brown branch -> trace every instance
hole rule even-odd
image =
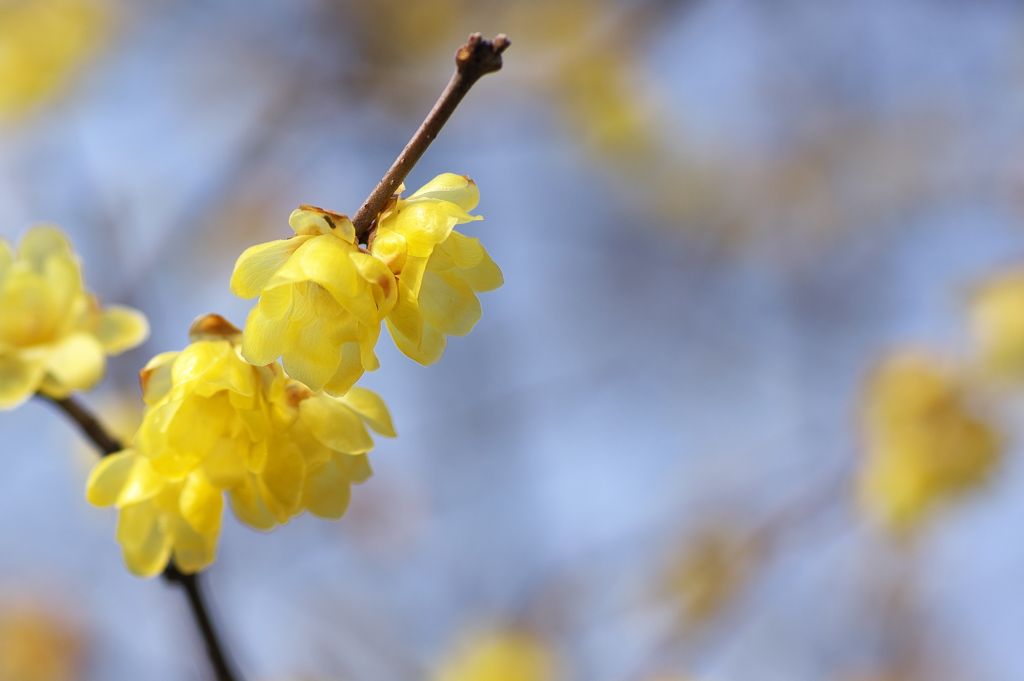
[[[92,413],[72,397],[62,398],[51,397],[40,392],[39,396],[50,401],[61,409],[78,425],[80,429],[101,451],[103,456],[111,455],[124,449],[121,443],[109,433]]]
[[[169,564],[162,575],[166,581],[178,584],[185,592],[193,616],[202,636],[210,663],[214,671],[217,681],[241,681],[242,677],[232,668],[219,635],[210,616],[208,607],[200,587],[198,574],[183,574],[173,564]],[[41,393],[37,395],[61,408],[101,452],[103,457],[119,452],[124,448],[119,441],[113,437],[94,415],[73,397],[55,398]]]
[[[502,53],[511,45],[505,34],[500,34],[492,41],[483,40],[481,33],[473,33],[456,54],[456,71],[435,104],[391,167],[357,212],[352,221],[360,243],[366,243],[376,218],[443,127],[459,104],[475,83],[486,74],[500,70],[502,66]]]
[[[193,616],[200,631],[206,648],[207,655],[214,670],[218,681],[239,681],[241,677],[231,664],[209,612],[208,606],[200,585],[198,574],[186,574],[179,571],[173,564],[169,564],[162,575],[166,581],[178,584],[185,591]]]

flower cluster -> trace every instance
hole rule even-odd
[[[0,409],[9,409],[19,405],[36,392],[61,399],[73,392],[92,388],[103,377],[106,355],[115,355],[141,344],[148,335],[148,325],[142,314],[131,308],[114,306],[101,308],[96,298],[84,289],[79,263],[65,237],[53,226],[36,226],[26,233],[16,253],[0,238],[0,397]]]
[[[208,314],[193,325],[190,344],[185,350],[157,355],[141,373],[146,411],[131,447],[102,460],[94,469],[86,486],[89,501],[100,506],[114,505],[120,509],[117,536],[130,571],[146,577],[160,572],[172,556],[178,569],[192,573],[212,563],[220,530],[225,491],[235,514],[245,523],[265,531],[305,511],[327,518],[339,518],[347,508],[350,485],[365,480],[372,474],[365,454],[374,446],[366,426],[385,436],[395,436],[388,411],[379,397],[366,389],[354,389],[341,398],[318,393],[286,376],[277,363],[257,367],[242,360],[239,350],[240,331],[218,316]]]
[[[893,530],[906,531],[915,527],[936,504],[961,495],[987,479],[1001,456],[1001,439],[994,426],[980,416],[966,395],[961,381],[938,363],[916,354],[899,354],[891,357],[879,367],[868,387],[864,414],[867,452],[860,482],[860,493],[863,504]]]
[[[477,185],[464,176],[444,173],[407,198],[396,197],[380,215],[367,249],[360,246],[351,222],[346,216],[306,205],[295,211],[289,220],[296,236],[249,248],[238,259],[231,281],[231,290],[242,298],[260,298],[247,319],[242,345],[243,357],[257,365],[280,358],[288,374],[312,388],[336,395],[344,393],[366,371],[379,367],[374,350],[383,320],[401,352],[426,366],[437,361],[444,351],[447,335],[467,335],[482,315],[476,293],[492,290],[503,284],[501,272],[478,241],[454,231],[456,225],[480,219],[469,214],[479,201]]]
[[[140,373],[145,406],[142,422],[129,447],[100,460],[89,477],[86,496],[92,504],[119,508],[117,538],[130,571],[141,576],[156,575],[172,560],[180,571],[191,574],[209,565],[215,556],[225,505],[246,525],[266,531],[306,511],[324,518],[340,518],[347,510],[351,485],[365,481],[372,473],[367,457],[374,444],[369,432],[395,437],[388,409],[377,394],[354,385],[364,372],[378,368],[375,346],[384,323],[402,352],[425,365],[439,360],[449,335],[466,335],[481,317],[477,293],[501,286],[502,274],[478,241],[454,231],[456,225],[480,219],[469,214],[480,198],[473,181],[449,173],[438,177],[407,198],[395,196],[378,216],[363,245],[348,217],[306,205],[290,216],[294,237],[248,248],[238,259],[229,286],[239,296],[258,299],[241,331],[216,314],[202,317],[192,326],[188,348],[155,356]],[[105,356],[139,344],[148,332],[144,317],[129,308],[101,309],[82,287],[78,265],[65,239],[52,227],[30,230],[16,256],[0,241],[0,406],[12,407],[38,390],[56,398],[91,386],[102,376]]]

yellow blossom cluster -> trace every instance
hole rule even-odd
[[[366,371],[380,366],[374,350],[383,320],[401,352],[426,366],[437,361],[444,351],[447,335],[467,335],[482,315],[476,293],[492,290],[503,284],[501,272],[478,241],[453,230],[456,225],[480,219],[469,214],[480,198],[475,183],[463,176],[444,173],[407,198],[397,197],[380,215],[368,247],[360,247],[353,225],[346,216],[310,206],[299,207],[289,219],[296,236],[248,248],[238,259],[231,281],[231,290],[242,298],[259,298],[245,325],[241,354],[253,364],[265,364],[279,358],[288,374],[313,389],[336,395],[343,394]]]
[[[905,353],[891,356],[878,367],[868,385],[864,414],[866,454],[860,477],[860,497],[866,508],[892,529],[902,532],[914,529],[933,507],[943,501],[958,497],[987,479],[1001,455],[1001,439],[995,427],[981,415],[966,393],[962,378],[925,355]]]
[[[38,391],[55,398],[63,398],[73,392],[92,388],[103,377],[106,355],[115,355],[142,343],[148,335],[148,325],[142,314],[131,308],[116,306],[101,308],[96,297],[85,291],[78,261],[67,240],[59,230],[50,226],[35,226],[25,234],[16,252],[0,238],[0,410],[16,407]]]
[[[480,219],[469,214],[480,198],[475,183],[461,175],[440,175],[407,199],[396,195],[378,216],[363,246],[347,216],[302,205],[289,219],[295,237],[249,248],[239,257],[230,282],[232,291],[246,298],[259,298],[242,332],[218,315],[203,316],[192,326],[188,348],[155,356],[140,373],[145,407],[141,424],[128,447],[101,460],[91,472],[86,491],[90,503],[119,509],[117,536],[130,571],[143,577],[158,574],[172,560],[181,572],[194,573],[213,562],[226,502],[243,523],[266,531],[306,511],[325,518],[341,518],[348,505],[351,487],[372,475],[367,456],[374,444],[369,432],[395,437],[388,409],[377,394],[354,385],[364,371],[378,368],[375,346],[384,322],[401,351],[425,365],[439,360],[449,335],[466,335],[481,317],[477,293],[501,286],[503,276],[480,243],[453,230],[456,225]],[[78,262],[64,236],[54,227],[31,228],[16,253],[0,239],[0,409],[15,407],[36,392],[59,399],[94,386],[104,374],[105,358],[144,341],[149,329],[141,313],[126,307],[103,308],[84,289]]]
[[[384,402],[373,392],[355,388],[342,397],[332,397],[288,378],[277,363],[257,367],[244,361],[239,351],[240,331],[216,315],[207,315],[193,325],[190,344],[184,351],[159,354],[141,372],[146,411],[131,447],[104,459],[94,469],[86,486],[89,501],[100,506],[115,505],[120,511],[117,533],[129,570],[145,577],[160,572],[171,557],[182,572],[196,572],[213,561],[221,525],[225,491],[237,517],[255,528],[267,530],[305,511],[327,518],[340,518],[347,508],[350,484],[365,481],[372,473],[365,454],[374,446],[366,426],[383,435],[395,436]]]
[[[193,325],[190,345],[182,352],[163,353],[152,359],[141,374],[146,408],[142,424],[130,448],[102,460],[93,471],[87,486],[88,499],[97,506],[116,505],[120,510],[118,536],[129,568],[138,575],[152,575],[163,569],[171,555],[181,571],[195,572],[213,561],[226,493],[238,518],[258,529],[269,529],[305,511],[329,518],[341,517],[347,506],[350,485],[367,479],[371,473],[366,454],[373,446],[367,426],[384,435],[394,436],[388,411],[379,397],[366,389],[354,389],[341,399],[314,392],[286,376],[279,365],[254,366],[242,360],[239,351],[240,332],[220,317],[208,314]]]

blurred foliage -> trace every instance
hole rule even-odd
[[[1,0],[0,5],[0,115],[9,116],[25,113],[43,100],[56,94],[89,55],[97,48],[108,27],[109,16],[106,8],[97,0]]]
[[[704,526],[688,541],[680,552],[669,562],[664,580],[665,597],[676,603],[682,617],[682,628],[684,632],[708,623],[735,599],[755,569],[760,557],[759,544],[756,537],[734,525],[719,523]]]
[[[501,628],[492,630],[474,630],[471,635],[457,645],[439,665],[434,677],[435,681],[554,681],[558,678],[555,655],[548,645],[536,635],[528,631],[514,628]]]
[[[996,427],[971,401],[961,378],[940,363],[922,354],[904,353],[886,358],[871,376],[867,389],[864,411],[866,450],[860,482],[860,497],[865,508],[898,533],[915,529],[938,503],[964,495],[989,479],[1002,454],[1003,439]]]
[[[981,367],[991,376],[1019,383],[1024,377],[1024,273],[1016,271],[999,274],[985,281],[974,290],[971,302],[971,320]]]
[[[73,681],[80,678],[83,663],[84,643],[81,633],[68,617],[55,610],[23,598],[17,600],[7,599],[0,603],[0,681]]]

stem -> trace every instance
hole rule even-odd
[[[413,136],[385,175],[357,212],[352,221],[359,243],[367,243],[376,218],[443,127],[459,104],[475,83],[486,74],[500,70],[502,63],[501,54],[511,45],[505,34],[500,34],[492,41],[484,41],[480,33],[473,33],[456,54],[456,71],[437,101]]]
[[[214,625],[202,590],[200,586],[198,574],[185,574],[179,571],[173,564],[169,564],[163,574],[164,579],[172,583],[176,583],[184,589],[192,614],[201,633],[206,649],[207,655],[216,675],[217,681],[236,681],[241,678],[233,668],[225,652],[225,648]]]
[[[182,574],[173,564],[169,564],[162,575],[166,581],[180,585],[186,594],[193,616],[202,636],[210,663],[218,681],[241,681],[241,676],[232,668],[219,635],[209,614],[209,609],[199,585],[199,574]],[[123,450],[121,443],[113,437],[91,412],[73,397],[55,398],[39,392],[39,396],[51,402],[61,409],[78,425],[81,430],[101,451],[103,457]]]
[[[64,411],[79,427],[82,431],[101,451],[104,457],[118,452],[125,448],[118,440],[109,434],[96,417],[81,404],[72,397],[62,398],[55,398],[39,392],[38,395],[50,401]]]

